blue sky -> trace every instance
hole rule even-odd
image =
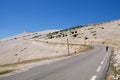
[[[120,19],[120,0],[0,0],[0,38],[3,38],[21,33],[26,29],[27,32],[33,32],[45,30],[50,29],[64,29],[75,26],[79,25],[88,24],[99,22],[102,22],[111,20]]]

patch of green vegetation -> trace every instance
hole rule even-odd
[[[0,75],[3,75],[11,72],[15,70],[7,70],[6,71],[2,71],[1,70]]]

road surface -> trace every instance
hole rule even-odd
[[[104,46],[94,46],[96,47],[92,50],[88,52],[75,56],[65,59],[58,61],[57,62],[45,65],[33,68],[30,69],[30,70],[13,75],[9,76],[0,77],[0,80],[104,80],[106,72],[107,72],[109,65],[109,60],[111,51],[110,48],[108,52],[106,52],[106,47]]]

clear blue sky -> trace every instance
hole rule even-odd
[[[45,30],[50,29],[64,29],[75,26],[85,24],[89,24],[91,23],[102,22],[116,19],[120,19],[120,0],[0,0],[0,38],[3,38],[21,33],[22,33],[25,28],[28,32],[33,32]]]

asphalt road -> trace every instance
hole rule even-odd
[[[106,72],[107,72],[109,65],[109,60],[111,51],[110,48],[108,52],[106,52],[106,50],[105,46],[94,46],[96,47],[92,50],[88,52],[75,56],[65,59],[58,61],[57,62],[45,65],[33,68],[32,68],[29,70],[24,72],[9,76],[0,77],[0,80],[104,80]]]

